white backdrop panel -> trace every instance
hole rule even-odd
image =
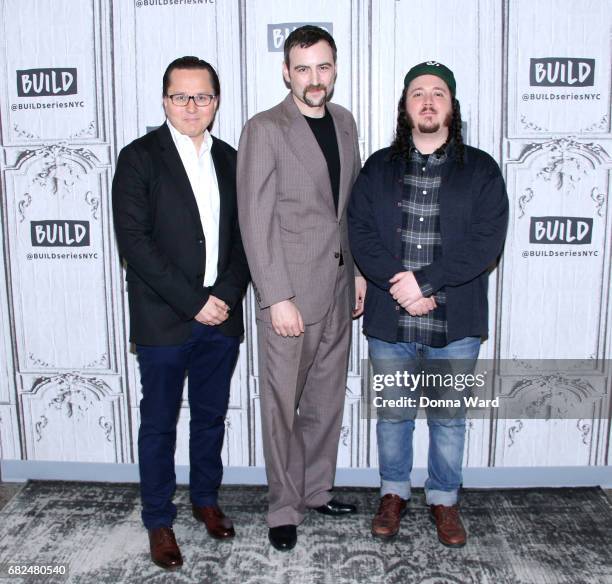
[[[109,229],[107,213],[100,206],[101,199],[105,202],[110,182],[110,170],[91,151],[53,145],[24,153],[6,173],[8,191],[14,195],[6,200],[10,226],[8,243],[19,367],[21,371],[45,369],[111,369],[113,365],[109,348],[112,331],[110,308],[106,302],[105,279],[105,258],[108,252],[103,242]]]
[[[98,28],[100,4],[99,0],[42,2],[33,0],[3,2],[2,24],[4,56],[2,115],[4,122],[2,126],[4,144],[18,144],[34,140],[78,140],[104,139],[104,128],[99,122],[101,89],[96,64],[102,53],[101,32]]]
[[[334,101],[350,109],[357,119],[363,157],[390,143],[395,126],[397,102],[407,68],[426,59],[439,60],[454,69],[469,144],[483,148],[503,164],[511,207],[509,232],[502,266],[490,278],[490,336],[480,355],[494,359],[577,358],[585,360],[577,369],[560,372],[555,388],[586,382],[602,399],[590,418],[579,420],[470,420],[464,462],[468,466],[610,465],[610,378],[605,360],[611,356],[610,287],[611,214],[609,206],[612,143],[610,129],[610,4],[604,0],[569,2],[514,0],[378,0],[302,1],[210,0],[189,4],[159,5],[141,0],[1,0],[0,170],[2,187],[0,237],[3,252],[0,321],[0,457],[36,460],[135,462],[140,388],[137,363],[127,341],[127,303],[110,213],[110,182],[118,149],[164,121],[161,99],[163,71],[174,58],[192,53],[211,62],[219,72],[223,94],[213,133],[236,147],[245,119],[280,102],[288,92],[281,75],[283,39],[295,26],[314,22],[330,28],[338,46],[338,73]],[[223,461],[230,466],[263,466],[253,297],[250,291],[245,302],[247,330],[232,383]],[[376,467],[375,423],[362,417],[360,397],[368,382],[363,360],[368,347],[355,322],[352,347],[338,460],[340,467]],[[179,421],[176,461],[188,464],[188,409],[184,402]],[[67,223],[71,239],[87,230],[88,244],[59,247],[45,235]],[[427,426],[419,420],[415,437],[415,467],[426,467]],[[517,373],[498,360],[496,384],[503,392],[512,387]],[[84,259],[48,258],[57,252],[98,254]],[[580,230],[585,241],[566,241]],[[594,252],[569,256],[568,251]]]
[[[352,13],[354,3],[349,0],[330,2],[323,0],[315,0],[305,3],[299,0],[289,0],[281,2],[267,2],[265,10],[260,2],[245,2],[246,61],[245,65],[248,117],[274,106],[286,96],[287,92],[282,75],[283,54],[282,47],[284,40],[293,29],[304,24],[317,24],[331,30],[338,49],[338,76],[335,87],[334,101],[351,109],[352,82],[351,69],[352,42],[357,42],[351,35]]]
[[[609,250],[606,241],[611,226],[606,196],[599,197],[609,189],[609,160],[599,145],[581,143],[571,140],[557,140],[526,146],[517,161],[509,161],[507,165],[507,183],[511,204],[509,233],[504,254],[503,280],[505,301],[502,316],[501,355],[506,358],[594,358],[603,356],[601,323],[605,322],[607,298],[601,291],[608,288]]]
[[[508,111],[509,137],[548,136],[561,133],[595,134],[600,136],[610,134],[610,4],[605,0],[560,3],[554,0],[519,0],[508,3]]]

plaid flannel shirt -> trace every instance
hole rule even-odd
[[[448,158],[448,151],[436,152],[424,157],[414,146],[411,150],[404,177],[404,191],[402,203],[402,258],[404,269],[408,271],[414,271],[434,261],[441,253],[441,243],[438,194],[441,182],[442,169]],[[443,288],[433,295],[438,307],[424,316],[412,316],[403,310],[398,325],[398,341],[407,342],[416,342],[431,346],[438,347],[447,345],[446,296]],[[421,289],[424,296],[430,296],[432,291],[428,283],[421,283]]]

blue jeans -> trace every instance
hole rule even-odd
[[[413,463],[413,436],[420,395],[418,391],[412,391],[400,382],[400,386],[386,387],[380,393],[381,399],[391,399],[412,398],[411,405],[400,407],[377,407],[377,436],[380,474],[381,478],[381,495],[394,494],[409,500],[411,493],[410,475]],[[426,500],[428,505],[453,505],[457,502],[459,488],[462,481],[462,467],[465,433],[465,411],[463,407],[452,409],[448,414],[442,414],[435,408],[426,407],[429,432],[428,475],[425,485]],[[479,353],[480,337],[466,337],[439,348],[412,342],[388,342],[368,336],[370,358],[374,375],[390,375],[397,371],[417,374],[422,371],[428,373],[437,360],[455,374],[461,373],[465,374],[472,373]],[[451,396],[457,398],[463,403],[461,394],[450,388],[445,395],[435,395],[441,398]]]

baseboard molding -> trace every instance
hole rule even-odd
[[[600,486],[608,489],[612,488],[612,467],[488,467],[463,469],[464,487],[471,488],[567,487],[584,486]],[[30,479],[37,480],[68,480],[136,483],[139,479],[137,464],[117,464],[39,461],[3,460],[0,464],[0,479],[5,482],[22,482]],[[338,468],[335,482],[336,486],[354,486],[375,487],[379,485],[378,468]],[[261,467],[229,467],[224,470],[223,484],[266,485],[265,469]],[[422,487],[427,475],[426,468],[416,468],[412,474],[412,484],[416,487]],[[177,482],[181,484],[188,484],[189,470],[188,466],[178,466],[176,470]]]

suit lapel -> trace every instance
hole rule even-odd
[[[217,139],[213,136],[213,144],[211,150],[211,154],[213,165],[213,170],[216,175],[219,194],[220,205],[219,216],[219,263],[225,251],[224,241],[231,239],[232,219],[234,210],[232,204],[235,198],[235,183],[232,177],[230,168],[228,168],[227,163],[222,155],[217,143]]]
[[[350,139],[350,133],[343,121],[341,116],[331,103],[328,107],[334,123],[338,146],[340,162],[340,172],[338,210],[338,218],[342,216],[342,213],[347,200],[349,188],[349,182],[353,167],[353,146]]]
[[[290,93],[283,103],[283,108],[287,117],[286,138],[290,148],[312,178],[318,190],[328,206],[335,213],[329,172],[325,158],[311,129],[296,105]]]
[[[187,174],[166,123],[164,123],[157,131],[160,145],[161,157],[168,169],[176,185],[176,191],[189,210],[194,220],[199,237],[204,237],[202,226],[195,196],[188,178]]]

